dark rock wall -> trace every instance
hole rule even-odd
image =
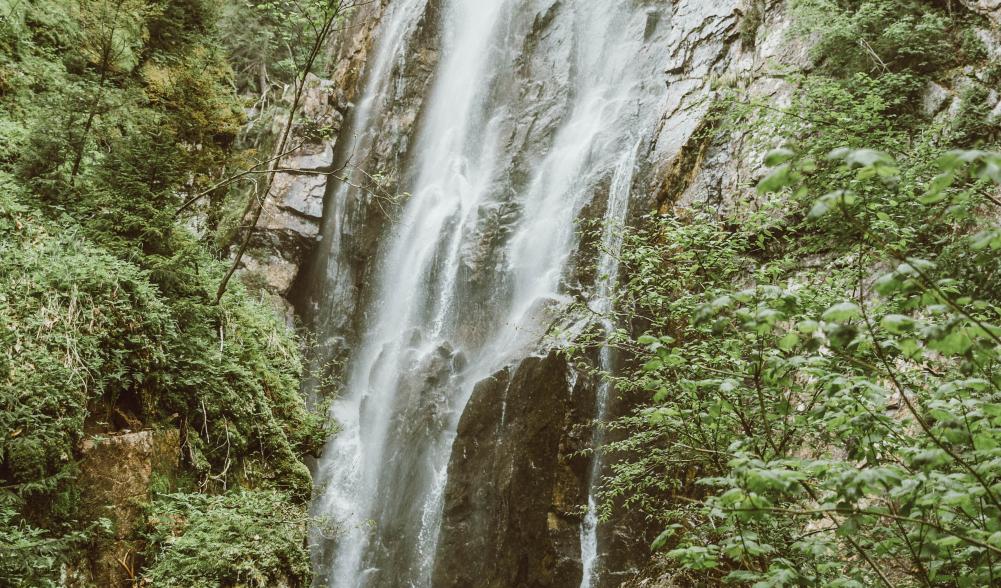
[[[579,508],[586,499],[582,491],[586,483],[586,461],[573,455],[584,444],[583,435],[576,434],[586,406],[586,394],[571,384],[571,373],[564,359],[552,353],[545,357],[531,357],[479,383],[462,417],[452,451],[433,585],[440,588],[479,587],[572,587],[580,584]]]

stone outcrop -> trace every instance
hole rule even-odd
[[[577,587],[580,583],[579,508],[586,499],[581,490],[586,486],[585,460],[573,457],[585,443],[574,425],[581,422],[587,408],[587,399],[569,385],[569,370],[564,360],[552,353],[545,357],[532,357],[479,383],[463,414],[453,448],[433,585],[440,588],[475,586],[484,588],[529,587]]]
[[[971,10],[987,17],[996,25],[1001,25],[1001,0],[960,0],[960,2]]]
[[[686,58],[681,60],[689,69],[681,76],[697,90],[694,95],[711,98],[697,107],[672,109],[665,114],[665,125],[697,126],[705,130],[705,125],[716,124],[706,111],[718,100],[725,88],[738,102],[767,104],[775,110],[790,105],[796,86],[785,73],[789,71],[809,71],[814,67],[809,40],[789,35],[792,19],[786,3],[766,0],[754,45],[750,47],[731,42],[714,69],[708,69]],[[683,211],[697,205],[707,205],[734,213],[752,209],[745,204],[754,199],[754,187],[765,171],[761,163],[766,151],[781,144],[785,137],[764,137],[753,134],[753,119],[762,115],[750,113],[751,122],[732,128],[716,128],[710,133],[694,133],[672,137],[666,144],[677,150],[658,171],[658,183],[651,192],[657,199],[656,203],[662,211],[674,208]],[[930,83],[925,92],[922,106],[924,113],[940,123],[961,111],[963,90],[986,80],[986,72],[969,66],[955,72],[951,78]],[[963,6],[988,18],[987,26],[973,29],[993,61],[1001,57],[1001,0],[962,0],[953,10],[961,11]],[[1001,101],[994,91],[987,99],[995,105],[994,120],[1001,119]],[[734,34],[735,28],[728,33],[718,30],[701,42],[712,45],[714,35]],[[683,148],[677,149],[678,141],[685,141]],[[668,75],[678,76],[669,69]]]
[[[732,14],[717,15],[714,27],[695,29],[700,35],[679,40],[683,47],[696,42],[708,47],[715,47],[715,54],[690,50],[678,53],[676,70],[668,69],[668,76],[688,85],[692,93],[683,95],[678,107],[666,110],[663,119],[665,128],[678,127],[688,130],[683,134],[667,130],[658,141],[658,148],[668,149],[656,174],[656,183],[650,191],[656,200],[653,205],[663,210],[675,207],[683,209],[698,203],[730,209],[752,191],[755,181],[763,172],[760,163],[762,153],[756,153],[762,137],[752,137],[744,128],[710,129],[716,122],[712,112],[725,92],[734,93],[741,102],[761,101],[780,107],[787,105],[795,88],[782,72],[789,68],[804,70],[812,66],[807,44],[789,36],[790,17],[781,4],[766,1],[753,45],[736,42],[743,15],[739,6]],[[708,141],[711,135],[724,135],[724,140]],[[719,38],[728,40],[720,46]]]
[[[262,288],[291,325],[294,318],[293,305],[290,301],[292,287],[321,239],[327,191],[336,183],[332,178],[345,176],[334,166],[335,151],[351,129],[345,126],[345,114],[351,111],[363,80],[363,72],[374,42],[374,33],[388,1],[364,3],[352,10],[345,22],[343,33],[332,38],[327,58],[335,65],[327,79],[308,74],[296,123],[293,128],[292,145],[302,144],[282,160],[279,168],[290,171],[277,174],[269,197],[243,263],[243,277],[249,283]],[[287,119],[277,116],[270,133],[276,137]],[[291,102],[291,88],[287,88],[282,100],[287,104]],[[315,137],[302,142],[303,135]]]
[[[291,308],[282,302],[287,296],[303,262],[315,246],[319,238],[324,204],[324,196],[333,162],[333,147],[321,138],[305,143],[281,160],[280,168],[287,171],[276,174],[269,197],[265,202],[261,218],[253,235],[251,246],[243,260],[246,280],[248,272],[257,276],[256,283],[270,294],[291,319]],[[336,84],[309,74],[302,99],[302,109],[291,139],[293,145],[303,142],[296,137],[305,127],[325,129],[335,132],[343,125],[343,116],[338,108]],[[273,134],[279,134],[286,119],[280,118],[274,122]]]
[[[99,540],[88,552],[88,559],[67,568],[65,574],[65,586],[72,588],[99,586],[103,588],[123,588],[133,586],[142,563],[140,558],[141,544],[137,541],[136,533],[142,526],[144,509],[152,499],[152,487],[159,483],[165,491],[171,486],[179,468],[180,450],[178,430],[146,431],[91,437],[81,443],[80,473],[77,482],[81,492],[81,516],[88,520],[108,519],[111,523],[111,536]]]

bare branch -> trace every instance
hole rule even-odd
[[[260,166],[274,162],[298,150],[305,144],[305,140],[295,146],[266,160],[261,161],[249,168],[230,176],[193,196],[183,203],[174,213],[175,218],[202,198],[220,188],[232,183],[240,178],[253,173],[267,173],[267,170],[256,170]]]

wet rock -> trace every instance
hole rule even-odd
[[[572,457],[590,438],[577,432],[594,407],[585,384],[567,385],[567,366],[553,356],[530,358],[479,383],[462,415],[451,457],[433,586],[577,586],[580,580],[579,507],[585,502],[581,459]],[[337,115],[323,113],[330,107],[346,120],[333,149],[299,154],[322,159],[299,164],[336,167],[350,161],[354,180],[367,189],[347,189],[328,179],[283,175],[283,196],[274,200],[271,233],[280,244],[319,234],[322,242],[302,273],[303,259],[274,254],[268,263],[288,263],[295,271],[272,270],[267,282],[278,291],[299,290],[299,307],[328,344],[315,361],[325,362],[351,346],[382,301],[373,300],[374,268],[397,210],[379,195],[405,196],[417,171],[409,167],[439,55],[440,0],[428,1],[411,39],[389,68],[388,83],[377,91],[369,119],[359,121],[377,24],[389,1],[366,3],[337,44],[338,63],[330,85],[319,84],[308,108],[311,117],[337,123]],[[654,2],[644,0],[636,4],[649,7],[631,37],[645,40],[657,53],[657,72],[641,82],[670,89],[657,101],[638,99],[635,112],[660,114],[653,142],[642,145],[632,208],[634,216],[654,208],[688,210],[708,204],[732,212],[753,195],[767,138],[750,136],[742,128],[716,129],[713,108],[725,109],[724,97],[785,107],[796,89],[786,72],[812,68],[807,40],[789,39],[791,19],[782,2],[767,1],[754,47],[742,47],[738,31],[744,0]],[[510,196],[528,193],[538,161],[548,156],[579,86],[573,48],[574,2],[535,0],[525,19],[513,19],[505,33],[520,44],[475,82],[486,88],[485,103],[503,102],[507,108],[492,120],[504,149],[519,153],[498,167],[497,202],[472,210],[470,220],[454,218],[452,224],[466,223],[459,257],[457,294],[467,315],[448,317],[459,331],[456,340],[475,348],[496,326],[496,309],[511,285],[496,278],[506,259],[510,228],[523,220],[523,203]],[[393,432],[408,442],[426,432],[441,433],[454,407],[447,405],[452,377],[463,368],[448,346],[425,353],[386,354],[379,360],[405,362]],[[406,557],[408,529],[417,527],[409,502],[385,500],[400,510],[379,514],[383,553],[373,556],[367,572],[376,586],[407,580],[389,577],[397,568],[382,563]],[[618,582],[623,572],[645,564],[649,542],[643,522],[620,520],[606,530],[607,583]],[[399,486],[386,491],[409,497],[407,485],[422,489],[426,457],[405,442],[398,444],[405,453],[386,480]],[[586,292],[596,279],[586,269],[598,248],[583,241],[566,279],[570,293]],[[593,200],[577,212],[577,218],[600,218],[607,204],[608,180],[594,181]],[[511,357],[536,348],[552,317],[544,304],[537,313],[540,330],[511,345]],[[947,109],[950,91],[935,84],[929,87],[924,106],[929,115]],[[1000,0],[963,0],[966,5],[996,21]],[[358,149],[345,150],[346,138],[366,131]],[[409,333],[409,345],[419,346],[420,334]],[[994,56],[999,43],[985,41]]]
[[[660,10],[652,7],[647,9],[646,14],[646,24],[644,32],[644,39],[649,39],[656,29],[656,28],[659,23],[661,16]]]
[[[440,588],[476,586],[484,588],[579,586],[581,574],[579,556],[579,518],[574,511],[582,504],[582,464],[574,470],[569,454],[581,440],[574,441],[567,436],[576,415],[565,361],[553,354],[543,357],[532,357],[479,383],[461,418],[449,465],[450,475],[444,498],[444,511],[436,558],[433,585]]]
[[[396,430],[400,435],[417,439],[428,431],[441,431],[444,427],[448,409],[448,396],[450,379],[455,372],[455,354],[451,346],[445,343],[422,355],[412,352],[406,361],[409,365],[402,378],[398,395],[399,401]]]
[[[359,95],[370,80],[376,33],[388,3],[384,1],[363,4],[338,42],[338,51],[341,57],[331,77],[340,92],[337,96],[338,107],[345,115],[345,122],[333,147],[333,168],[343,169],[351,184],[346,184],[335,178],[326,178],[322,219],[318,226],[319,241],[299,266],[301,270],[293,287],[292,303],[310,329],[335,338],[337,345],[318,349],[310,361],[316,371],[344,356],[346,347],[354,342],[365,313],[359,311],[368,303],[375,262],[386,228],[398,210],[397,200],[403,201],[400,173],[409,154],[408,147],[417,131],[418,121],[437,60],[440,0],[430,0],[410,36],[406,58],[390,64],[392,78],[374,82],[386,82],[373,103],[364,106]],[[352,148],[352,138],[356,136],[359,143]],[[365,122],[357,119],[367,113]]]

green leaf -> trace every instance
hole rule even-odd
[[[677,529],[681,528],[682,525],[674,524],[669,526],[657,536],[651,545],[651,551],[657,551],[664,547],[667,543],[676,533]]]
[[[824,195],[815,202],[808,216],[812,219],[817,219],[828,213],[831,209],[840,206],[849,206],[854,205],[857,201],[857,197],[852,191],[839,190]]]
[[[920,358],[922,351],[918,341],[913,338],[907,338],[899,341],[897,345],[901,352],[909,359],[916,360]]]
[[[826,311],[822,315],[823,320],[830,322],[841,322],[857,318],[861,316],[861,309],[855,304],[851,302],[842,302],[831,307]]]
[[[798,323],[797,327],[800,332],[806,334],[810,334],[818,331],[820,327],[819,322],[812,320],[803,320]]]
[[[982,250],[988,248],[995,250],[1001,249],[1001,227],[992,227],[991,229],[985,230],[978,233],[972,237],[971,247],[975,250]]]
[[[794,331],[789,331],[779,342],[779,348],[782,350],[787,352],[795,348],[798,343],[800,339],[799,334]]]
[[[766,153],[764,160],[764,164],[768,167],[774,167],[790,160],[795,156],[795,152],[786,148],[778,148]]]
[[[892,333],[901,333],[913,331],[917,323],[914,319],[905,315],[892,314],[884,316],[881,322],[881,326],[886,330]]]
[[[848,147],[841,147],[830,151],[827,157],[830,160],[844,160],[848,155],[851,151]]]
[[[929,347],[946,355],[960,355],[964,354],[972,347],[973,343],[965,329],[953,329],[946,336],[932,340],[927,343]]]
[[[808,218],[813,219],[817,219],[827,214],[830,210],[830,205],[822,199],[818,199],[814,204],[808,214]]]
[[[929,191],[923,195],[918,198],[919,203],[926,205],[934,204],[940,202],[945,199],[947,195],[945,191]]]
[[[878,164],[893,165],[895,160],[889,155],[880,151],[869,149],[859,149],[851,151],[844,157],[844,161],[851,166],[865,167],[874,166]]]
[[[787,163],[774,168],[773,171],[760,181],[757,186],[757,190],[758,194],[763,195],[770,193],[778,192],[787,187],[792,183],[790,172],[791,170],[790,165]]]

